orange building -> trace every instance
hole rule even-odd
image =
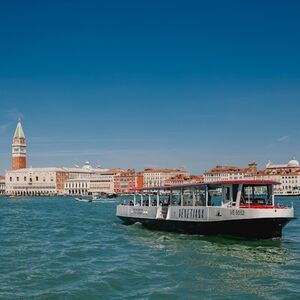
[[[12,170],[16,170],[26,168],[26,140],[22,126],[20,121],[19,121],[16,128],[13,139],[12,148]]]
[[[121,194],[124,193],[129,193],[133,189],[136,187],[136,171],[133,169],[129,169],[127,170],[120,170],[120,173],[114,177],[114,187],[115,193]]]
[[[69,179],[69,173],[67,172],[61,171],[57,171],[56,174],[56,187],[58,191],[62,191],[64,190],[64,186],[65,182]]]
[[[140,189],[144,187],[144,176],[143,172],[140,172],[136,173],[136,188],[139,188]]]

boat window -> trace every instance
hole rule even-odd
[[[205,206],[206,204],[206,192],[205,188],[203,189],[201,189],[197,190],[196,197],[195,206]]]
[[[188,190],[184,192],[183,197],[183,206],[192,206],[193,204],[193,195],[192,191]]]
[[[202,187],[198,188],[186,188],[183,190],[183,194],[181,194],[181,191],[177,190],[173,190],[172,192],[172,196],[168,195],[166,199],[168,205],[173,205],[178,206],[176,205],[181,205],[181,196],[183,201],[182,205],[185,206],[194,206],[192,205],[199,206],[205,206],[206,204],[206,192],[205,187],[201,188]]]
[[[270,205],[272,204],[271,193],[271,186],[264,185],[266,186],[245,186],[243,187],[243,191],[241,199],[241,205]]]
[[[208,206],[220,206],[221,204],[222,193],[222,189],[220,188],[215,189],[215,188],[213,189],[209,189],[208,194]]]

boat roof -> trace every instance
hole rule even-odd
[[[176,185],[170,185],[151,187],[147,187],[137,188],[131,189],[136,191],[149,190],[163,190],[178,189],[192,187],[203,187],[201,186],[216,187],[226,185],[236,185],[234,184],[253,185],[259,186],[268,185],[275,185],[280,184],[280,182],[269,180],[228,180],[226,181],[205,182],[204,182]]]

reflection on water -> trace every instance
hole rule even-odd
[[[128,227],[128,230],[132,231],[137,230],[138,236],[139,243],[152,244],[153,247],[167,251],[175,247],[176,251],[189,245],[189,250],[194,251],[197,253],[206,254],[214,253],[221,256],[237,258],[247,262],[284,264],[295,260],[292,254],[282,240],[246,240],[237,238],[220,236],[207,236],[189,235],[173,233],[159,232],[160,231],[153,232],[144,228],[141,224],[137,223]],[[143,230],[143,236],[140,235],[140,230]]]
[[[270,240],[252,241],[233,239],[221,237],[203,238],[202,239],[210,243],[210,247],[215,248],[213,249],[221,255],[235,257],[241,259],[245,261],[250,262],[280,263],[286,263],[293,260],[292,255],[282,242],[281,240]]]
[[[290,274],[290,269],[295,263],[299,263],[299,258],[297,259],[284,242],[280,240],[273,240],[251,241],[225,237],[208,237],[146,231],[141,237],[139,230],[145,230],[141,226],[136,224],[130,230],[135,231],[135,235],[136,242],[157,251],[164,252],[165,261],[173,262],[177,266],[174,273],[171,270],[169,276],[177,276],[178,270],[182,278],[190,278],[180,284],[181,289],[192,289],[195,291],[207,292],[210,296],[219,297],[223,297],[230,295],[239,298],[242,294],[269,299],[278,299],[271,294],[281,293],[286,287],[285,283],[285,279],[288,275],[290,282],[299,280],[299,274]],[[212,289],[217,289],[216,294],[212,293]],[[281,265],[286,268],[280,268]]]

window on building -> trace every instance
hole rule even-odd
[[[28,180],[27,179],[25,175],[24,177],[24,181]]]
[[[19,177],[15,178],[18,180],[16,181],[19,181]]]
[[[38,181],[38,176],[36,176],[36,181]]]

